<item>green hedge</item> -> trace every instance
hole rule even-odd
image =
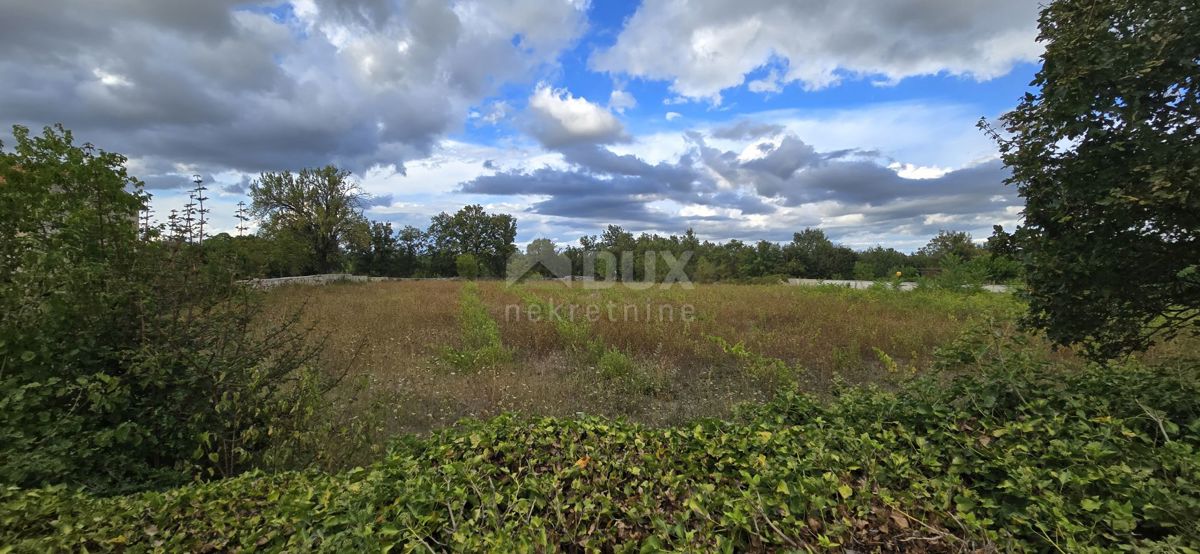
[[[1032,367],[948,379],[916,381],[898,394],[851,388],[829,403],[790,393],[727,422],[705,421],[688,428],[656,429],[595,418],[559,419],[504,416],[397,443],[386,458],[373,466],[335,475],[308,473],[255,474],[159,492],[109,498],[89,497],[64,488],[5,491],[0,498],[0,543],[16,551],[81,550],[303,550],[348,551],[590,549],[637,551],[668,549],[739,551],[839,547],[866,550],[954,551],[983,549],[1084,552],[1117,550],[1127,545],[1157,551],[1195,552],[1200,541],[1200,372],[1194,367],[1163,369],[1124,367],[1068,372]]]

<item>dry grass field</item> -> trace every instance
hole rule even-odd
[[[699,285],[689,291],[680,288],[637,291],[622,287],[596,291],[549,282],[510,287],[500,282],[479,282],[476,293],[498,326],[501,344],[511,354],[506,360],[463,368],[447,362],[445,352],[463,344],[462,303],[466,284],[458,281],[407,281],[374,283],[283,287],[269,292],[268,301],[280,317],[298,308],[324,341],[331,367],[345,367],[365,385],[364,395],[384,413],[388,433],[441,428],[463,417],[485,417],[509,410],[560,416],[581,413],[623,417],[651,424],[678,423],[697,418],[727,416],[737,403],[766,400],[780,387],[791,386],[826,395],[837,381],[888,384],[929,363],[935,348],[953,339],[973,320],[1011,320],[1020,305],[1009,296],[887,292],[748,285]],[[547,316],[530,318],[529,305],[552,302],[573,324],[570,330],[611,351],[608,356],[589,356],[572,336]],[[788,368],[787,374],[759,371],[763,365]],[[626,376],[609,375],[614,356]]]
[[[378,445],[399,434],[444,428],[465,417],[483,418],[510,411],[559,416],[582,413],[618,417],[652,425],[680,424],[700,418],[729,416],[738,404],[765,401],[785,387],[827,396],[841,384],[872,384],[887,388],[929,368],[937,350],[973,328],[998,336],[1012,333],[1023,304],[1012,295],[790,287],[777,285],[698,285],[692,288],[634,290],[624,287],[595,290],[553,282],[509,286],[503,282],[395,281],[283,287],[268,292],[269,311],[280,318],[300,308],[305,321],[316,329],[313,340],[324,340],[328,366],[348,369],[346,393],[355,395],[345,418],[373,414],[370,427]],[[472,351],[467,337],[487,332],[470,326],[494,326],[501,356],[455,358],[451,353]],[[1172,343],[1147,354],[1155,358],[1184,355],[1196,345]],[[1080,363],[1069,351],[1054,351],[1033,337],[1035,350],[1064,362]],[[465,311],[468,296],[483,307],[474,319]],[[560,320],[552,320],[548,312],[557,305]],[[529,310],[537,303],[543,311],[535,318]]]

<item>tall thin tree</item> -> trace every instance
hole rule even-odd
[[[193,191],[198,207],[197,211],[198,219],[197,223],[196,244],[202,245],[204,238],[204,230],[208,211],[204,206],[204,202],[209,199],[204,194],[207,189],[203,184],[203,180],[202,176],[198,174],[193,174],[193,181],[196,186]]]

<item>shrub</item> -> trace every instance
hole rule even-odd
[[[954,254],[947,254],[941,258],[941,272],[935,277],[920,280],[921,286],[931,288],[960,291],[977,292],[981,290],[981,286],[988,280],[987,262],[978,258],[966,261]]]
[[[480,263],[474,255],[470,254],[460,254],[455,259],[455,265],[458,276],[465,279],[474,280],[480,276]]]
[[[25,486],[64,482],[106,492],[175,483],[197,476],[229,476],[257,464],[303,414],[313,410],[311,389],[330,385],[312,365],[319,350],[306,345],[293,317],[267,326],[258,321],[258,302],[254,294],[235,285],[227,269],[208,263],[197,246],[173,239],[144,240],[135,222],[143,201],[137,180],[126,174],[122,156],[72,144],[71,134],[59,126],[36,138],[16,126],[16,151],[0,153],[0,395],[0,482]]]

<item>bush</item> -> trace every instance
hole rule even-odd
[[[476,257],[471,254],[460,254],[455,259],[456,272],[458,276],[465,279],[474,280],[480,276],[480,265]]]
[[[947,254],[941,258],[941,271],[936,277],[920,280],[921,286],[932,288],[959,291],[979,292],[982,286],[988,279],[987,266],[978,258],[966,261],[954,254]]]
[[[207,263],[200,248],[172,237],[146,241],[135,224],[143,201],[137,180],[126,174],[122,156],[73,145],[70,133],[59,127],[36,139],[18,126],[16,151],[0,153],[0,393],[0,482],[24,486],[67,483],[106,492],[178,483],[196,476],[229,476],[264,462],[269,449],[313,409],[314,391],[330,385],[312,364],[318,352],[307,345],[293,318],[266,326],[259,322],[257,297],[235,285],[227,268]]]

